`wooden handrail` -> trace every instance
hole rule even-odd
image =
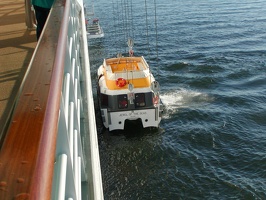
[[[33,176],[33,183],[35,183],[31,185],[31,195],[32,199],[45,199],[42,197],[46,196],[47,200],[51,199],[50,198],[52,186],[54,163],[54,159],[56,147],[56,143],[58,124],[61,94],[63,82],[64,68],[65,55],[67,47],[67,42],[68,24],[70,8],[70,1],[66,0],[64,3],[65,7],[60,29],[57,48],[56,53],[54,64],[53,71],[51,78],[51,87],[48,96],[47,104],[47,108],[45,113],[41,140],[36,167]]]
[[[0,156],[0,200],[9,199],[50,199],[51,195],[54,159],[55,154],[57,131],[60,102],[64,69],[64,55],[66,51],[68,20],[70,4],[69,0],[56,0],[55,4],[51,12],[44,31],[35,50],[34,55],[27,72],[16,103],[9,127],[1,147]]]

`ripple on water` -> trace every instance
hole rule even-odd
[[[108,138],[99,133],[100,154],[104,186],[105,199],[259,199],[266,199],[265,154],[266,139],[265,134],[266,71],[265,30],[264,26],[266,2],[261,0],[245,1],[213,0],[211,4],[207,1],[183,1],[165,0],[158,3],[158,63],[155,54],[156,35],[151,31],[148,49],[145,29],[140,28],[136,31],[134,50],[137,54],[145,56],[153,71],[157,73],[157,64],[160,72],[159,80],[161,87],[161,96],[166,107],[159,131],[150,131],[143,132],[136,130],[124,133],[109,134]],[[115,33],[110,14],[113,2],[100,0],[95,7],[98,12],[106,36],[100,41],[89,41],[92,46],[90,50],[90,57],[94,71],[101,64],[106,55],[116,55],[117,51],[125,50],[125,40],[119,41],[119,35]],[[138,15],[134,22],[137,27],[145,26],[145,10],[142,3],[137,0],[133,5],[137,7]],[[153,7],[149,7],[148,11],[154,12]],[[116,49],[116,44],[123,46]],[[149,22],[155,19],[148,18]],[[155,26],[151,25],[152,31]]]

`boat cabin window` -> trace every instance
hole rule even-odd
[[[101,95],[101,105],[105,107],[105,106],[108,107],[108,95],[102,94]]]
[[[136,93],[135,96],[135,103],[136,107],[142,107],[146,106],[145,99],[145,94],[143,93]]]
[[[124,95],[118,95],[118,108],[123,109],[128,107],[128,103],[127,96],[126,94]]]

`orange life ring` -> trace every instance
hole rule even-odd
[[[116,85],[119,87],[124,87],[126,84],[127,83],[125,79],[123,78],[118,78],[116,81]]]

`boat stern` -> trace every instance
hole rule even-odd
[[[138,121],[142,123],[143,128],[152,127],[159,127],[159,126],[161,119],[161,113],[159,108],[155,108],[153,109],[139,110],[135,110],[116,112],[107,112],[107,109],[101,109],[101,112],[104,126],[110,130],[110,131],[115,130],[125,130],[126,120],[134,122]]]

